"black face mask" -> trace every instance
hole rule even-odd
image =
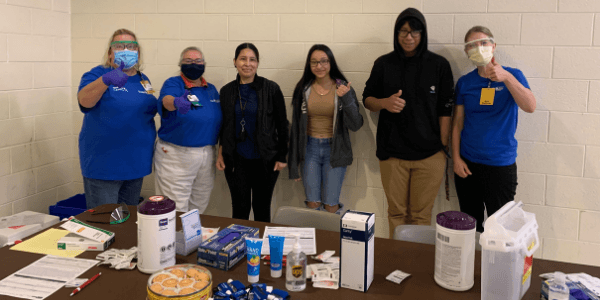
[[[191,80],[196,80],[201,77],[205,70],[205,65],[197,64],[182,64],[181,67],[181,71],[184,75],[187,78]]]

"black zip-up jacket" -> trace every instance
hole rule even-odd
[[[363,126],[363,118],[359,110],[358,101],[354,90],[351,86],[350,89],[344,96],[340,97],[335,94],[334,106],[336,109],[334,113],[334,117],[333,136],[331,144],[330,161],[332,168],[352,165],[353,157],[350,138],[348,130],[357,131]],[[302,99],[294,99],[293,104],[293,109],[292,124],[290,142],[289,169],[289,179],[296,179],[300,177],[299,172],[303,165],[305,160],[308,117],[307,112],[307,102],[312,81],[303,88]]]
[[[254,139],[260,155],[267,167],[272,169],[276,161],[287,163],[286,157],[288,150],[289,128],[289,123],[287,119],[284,97],[278,84],[265,78],[256,75],[254,80],[249,86],[256,91],[258,104],[257,113],[257,121]],[[222,126],[220,133],[220,144],[223,148],[222,152],[226,168],[233,168],[236,149],[236,124],[235,107],[236,101],[240,101],[239,88],[239,74],[236,79],[222,87],[220,91],[221,108],[223,117]]]
[[[380,111],[376,135],[377,145],[376,156],[381,160],[386,160],[391,157],[407,160],[420,160],[429,157],[443,149],[440,131],[439,117],[446,116],[451,116],[453,104],[454,90],[454,82],[449,62],[441,56],[427,50],[427,29],[424,17],[418,10],[410,8],[402,12],[397,19],[394,32],[394,51],[379,57],[375,62],[363,93],[363,103],[367,97],[386,98],[399,91],[403,91],[401,98],[405,99],[406,105],[400,113],[392,113],[384,109]],[[398,41],[398,32],[409,17],[417,18],[423,25],[423,30],[417,52],[413,57],[407,58]],[[410,86],[407,81],[415,83]]]

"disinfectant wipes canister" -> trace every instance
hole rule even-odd
[[[176,243],[175,227],[176,205],[174,201],[164,196],[152,196],[143,202],[138,207],[138,212],[137,216],[138,220],[138,268],[141,272],[150,274],[166,267],[175,265]]]
[[[455,291],[465,291],[473,287],[474,283],[474,265],[476,220],[472,217],[465,213],[456,211],[447,211],[437,215],[436,220],[435,263],[434,280],[441,286],[447,289]]]

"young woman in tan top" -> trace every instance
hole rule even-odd
[[[363,118],[359,111],[358,103],[355,92],[337,66],[334,56],[329,47],[318,44],[309,49],[303,76],[298,83],[295,89],[292,102],[293,112],[289,157],[290,169],[290,179],[300,180],[300,169],[305,189],[307,207],[339,214],[342,210],[343,205],[339,201],[342,184],[347,166],[351,164],[353,159],[348,129],[356,131],[363,125]]]

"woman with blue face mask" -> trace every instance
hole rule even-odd
[[[119,29],[113,33],[108,45],[102,65],[95,67],[82,76],[77,97],[80,109],[85,114],[79,138],[79,155],[84,184],[87,207],[91,208],[108,203],[125,203],[129,205],[138,205],[143,179],[152,172],[153,147],[156,136],[154,117],[157,111],[155,95],[148,77],[141,73],[141,48],[134,33],[126,29]]]
[[[161,118],[161,126],[158,132],[159,138],[155,147],[155,162],[156,194],[164,195],[175,201],[179,211],[188,211],[196,208],[202,214],[208,205],[215,178],[215,147],[218,137],[222,118],[219,94],[214,85],[207,82],[203,76],[206,62],[200,49],[196,47],[188,47],[182,51],[179,62],[181,73],[166,80],[161,89],[157,108]]]
[[[475,26],[468,31],[465,37],[465,53],[477,69],[459,78],[455,89],[456,101],[452,132],[452,155],[454,162],[455,184],[461,210],[477,219],[477,231],[483,232],[484,209],[489,217],[508,202],[514,200],[517,184],[517,168],[516,164],[517,144],[515,137],[519,109],[532,114],[536,107],[536,100],[523,73],[519,69],[502,66],[496,61],[494,54],[496,47],[492,33],[487,27]]]

